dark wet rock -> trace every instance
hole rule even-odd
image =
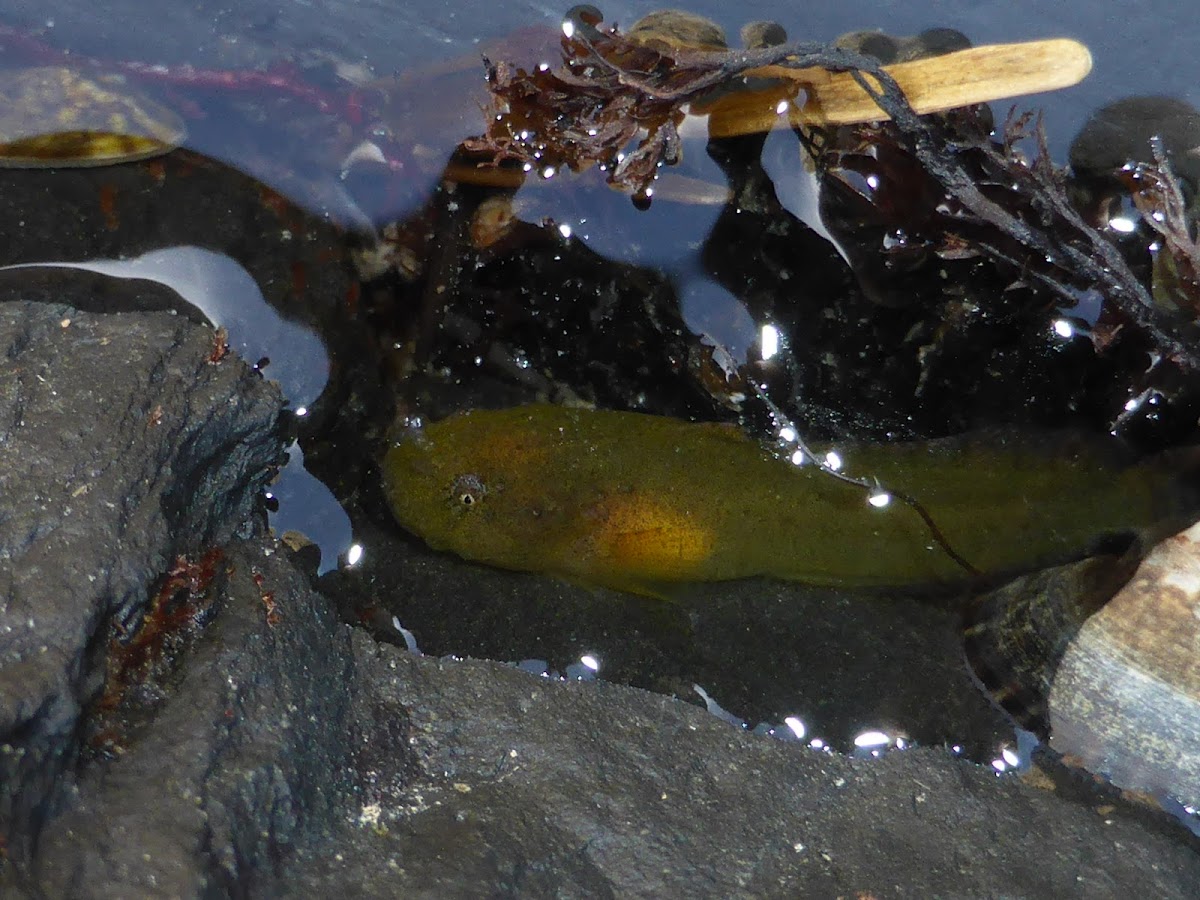
[[[289,886],[291,895],[321,895],[350,886],[361,896],[784,896],[887,895],[906,890],[918,896],[1117,896],[1132,889],[1154,896],[1186,896],[1200,871],[1200,856],[1182,841],[1146,831],[1124,810],[1101,816],[1047,792],[953,759],[942,750],[918,750],[874,760],[850,760],[738,731],[699,710],[670,699],[604,683],[553,683],[493,663],[419,658],[356,633],[352,641],[363,687],[372,685],[374,714],[406,722],[415,774],[402,790],[368,795],[356,821],[305,861]]]
[[[855,31],[842,35],[835,40],[835,45],[873,57],[885,64],[900,63],[937,56],[970,48],[972,44],[969,38],[960,31],[950,28],[932,28],[915,35],[898,37],[876,30]]]
[[[149,163],[76,170],[0,170],[0,238],[5,264],[40,267],[0,272],[0,293],[54,303],[66,291],[73,291],[72,302],[90,312],[173,310],[196,321],[210,320],[227,328],[230,344],[254,363],[267,359],[266,375],[285,385],[291,407],[306,406],[310,413],[301,422],[300,435],[325,425],[349,404],[350,382],[369,385],[374,361],[360,329],[347,316],[358,290],[346,261],[346,232],[275,194],[253,178],[216,161],[182,151]],[[137,281],[131,268],[120,279],[50,266],[62,262],[145,264]],[[175,284],[205,308],[203,312],[165,284]],[[332,372],[326,356],[342,360]]]
[[[160,705],[152,724],[130,735],[124,753],[110,762],[98,761],[84,770],[72,792],[70,808],[47,827],[34,867],[39,885],[49,896],[130,897],[246,896],[270,882],[294,845],[307,841],[314,823],[324,823],[338,812],[350,790],[349,723],[352,670],[348,634],[337,626],[324,600],[308,588],[307,579],[266,541],[237,545],[223,555],[222,573],[213,587],[220,610],[187,660],[171,696]]]
[[[0,610],[0,816],[12,856],[23,857],[47,819],[65,803],[69,772],[77,763],[81,712],[103,690],[103,648],[111,621],[134,628],[153,582],[178,555],[225,543],[247,522],[279,451],[277,428],[281,403],[279,393],[235,357],[214,360],[214,332],[168,314],[94,316],[65,305],[0,301]]]
[[[602,679],[701,702],[692,685],[698,684],[727,711],[751,723],[782,723],[787,716],[799,716],[812,738],[820,738],[835,749],[850,750],[858,733],[878,728],[923,745],[958,745],[968,758],[987,763],[1012,736],[1011,724],[984,697],[969,676],[962,652],[959,615],[953,599],[841,591],[763,579],[679,586],[672,601],[663,602],[521,573],[495,571],[431,551],[419,542],[360,519],[355,528],[356,538],[372,549],[359,567],[326,575],[321,587],[341,602],[345,621],[368,624],[379,639],[404,646],[392,623],[394,617],[413,633],[424,652],[506,660],[538,659],[561,673],[586,653],[600,659]]]
[[[1116,181],[1115,175],[1127,164],[1154,161],[1150,142],[1156,138],[1162,141],[1163,150],[1174,165],[1178,175],[1186,179],[1193,191],[1200,180],[1200,174],[1192,151],[1200,137],[1200,113],[1187,101],[1165,96],[1124,97],[1095,111],[1079,132],[1070,147],[1069,160],[1073,173],[1079,178]]]
[[[175,246],[198,246],[229,257],[248,270],[266,302],[303,323],[327,323],[346,299],[350,286],[347,272],[340,264],[345,233],[274,194],[261,183],[220,162],[187,152],[178,152],[156,161],[140,164],[71,170],[0,170],[0,237],[3,241],[5,264],[33,264],[69,260],[128,259]],[[126,308],[89,294],[96,311]]]

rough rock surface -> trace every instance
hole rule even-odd
[[[0,301],[0,828],[9,835],[9,853],[26,856],[38,831],[63,802],[67,773],[76,763],[81,713],[103,687],[105,643],[110,621],[133,625],[147,600],[150,585],[178,555],[225,543],[249,517],[279,451],[275,435],[281,403],[278,393],[236,357],[213,362],[214,332],[166,314],[94,316],[68,306]]]
[[[2,791],[9,861],[0,872],[4,896],[701,896],[846,895],[1189,896],[1200,875],[1200,853],[1182,830],[1121,803],[1101,810],[926,749],[859,762],[740,732],[693,706],[613,684],[549,682],[497,663],[417,657],[341,624],[298,567],[255,527],[254,500],[279,449],[276,391],[232,357],[211,365],[212,331],[164,314],[89,315],[64,306],[0,302],[0,560],[0,726],[3,730]],[[144,713],[122,721],[114,758],[82,751],[89,702],[103,690],[110,621],[135,633],[160,576],[178,554],[224,544],[203,626],[135,705]]]
[[[309,858],[308,872],[289,885],[296,896],[326,894],[351,883],[364,896],[747,896],[1118,896],[1130,890],[1160,897],[1188,896],[1200,872],[1200,856],[1185,842],[1147,831],[1121,811],[1106,817],[1039,789],[954,759],[941,749],[918,750],[874,760],[854,760],[740,732],[699,710],[665,697],[602,683],[552,683],[495,663],[418,658],[355,633],[354,648],[361,688],[373,684],[373,712],[406,724],[414,759],[413,775],[401,790],[366,792],[358,823]],[[368,740],[374,725],[368,720],[359,740]]]
[[[48,896],[127,897],[246,896],[273,879],[294,845],[305,843],[315,824],[323,824],[339,811],[352,787],[348,733],[352,671],[348,636],[321,597],[308,588],[306,579],[266,542],[234,546],[225,553],[216,586],[218,613],[187,660],[174,693],[160,708],[151,725],[129,735],[125,751],[112,762],[96,762],[84,769],[74,789],[71,807],[45,831],[34,866],[36,883]]]
[[[765,579],[689,585],[669,604],[648,603],[642,598],[523,573],[492,570],[431,551],[420,541],[396,541],[395,526],[383,534],[390,514],[386,509],[375,519],[356,523],[355,537],[371,550],[357,568],[324,576],[320,588],[344,603],[343,620],[369,624],[378,640],[403,644],[392,623],[394,617],[414,632],[424,652],[500,660],[537,659],[562,672],[586,653],[601,659],[603,679],[700,702],[693,685],[699,685],[725,709],[750,723],[780,723],[793,714],[802,718],[809,739],[819,738],[835,749],[850,749],[857,734],[875,728],[922,745],[958,745],[968,759],[990,761],[1013,736],[1012,725],[973,682],[964,661],[960,616],[950,602],[887,594],[823,589]]]

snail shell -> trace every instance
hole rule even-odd
[[[1049,747],[1123,788],[1174,799],[1190,805],[1200,804],[1200,528],[1200,523],[1160,543],[1138,565],[1136,547],[1125,555],[1094,558],[1022,578],[986,597],[966,633],[967,651],[976,672],[997,700],[1027,726],[1049,738]],[[1135,567],[1131,578],[1113,593]]]
[[[628,29],[626,36],[629,40],[648,46],[670,49],[724,50],[727,46],[725,33],[718,25],[705,17],[674,9],[653,11],[642,17]]]
[[[949,28],[933,28],[911,36],[893,36],[877,30],[863,30],[845,33],[834,40],[834,46],[854,51],[873,57],[884,64],[902,63],[941,55],[970,48],[972,44],[967,36],[957,30]]]

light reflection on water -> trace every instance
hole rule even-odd
[[[278,382],[288,404],[300,415],[318,399],[327,381],[330,363],[323,341],[313,329],[283,317],[265,298],[251,274],[231,257],[195,246],[177,246],[150,252],[127,260],[48,261],[1,267],[0,272],[21,269],[71,269],[87,271],[113,278],[147,280],[163,285],[178,294],[182,301],[200,311],[214,327],[225,327],[230,347],[250,364],[263,359],[271,361],[263,370],[265,376]],[[300,446],[294,442],[288,449],[288,460],[270,489],[270,496],[278,501],[278,511],[271,513],[271,523],[276,532],[299,531],[321,549],[320,573],[336,568],[340,556],[352,546],[350,519],[325,485],[306,471]]]
[[[278,382],[292,408],[309,407],[317,400],[327,381],[330,363],[323,341],[313,329],[284,317],[266,301],[256,281],[242,265],[227,255],[196,246],[176,246],[153,251],[128,259],[99,259],[80,261],[50,260],[0,267],[0,272],[21,269],[77,269],[121,279],[136,279],[156,282],[175,292],[183,301],[201,312],[213,326],[227,329],[229,346],[251,365],[262,359],[270,359],[267,377]]]

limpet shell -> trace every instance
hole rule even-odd
[[[1200,806],[1200,523],[1157,543],[1142,560],[1136,544],[1122,555],[1099,556],[1024,576],[983,596],[968,617],[966,650],[975,672],[996,701],[1067,759],[1125,789]]]
[[[134,91],[119,76],[85,75],[64,67],[49,66],[0,71],[0,167],[27,168],[99,166],[138,160],[169,152],[180,144],[187,132],[181,119],[174,112]]]

